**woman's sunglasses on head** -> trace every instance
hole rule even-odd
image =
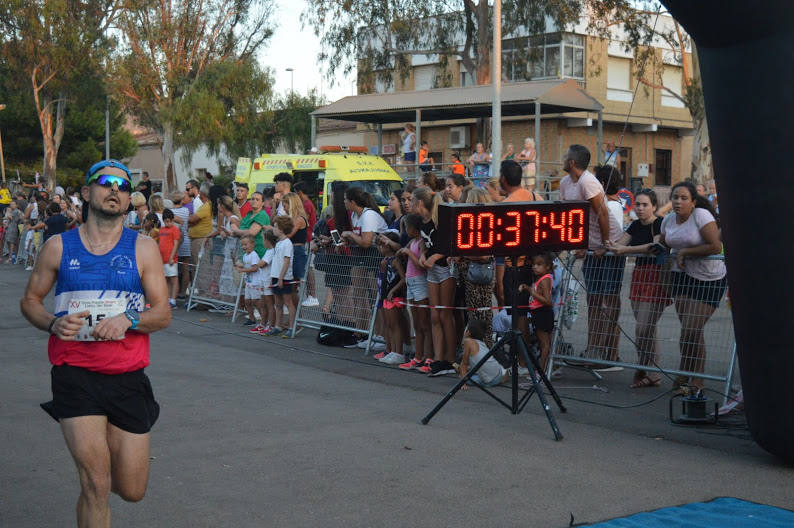
[[[94,183],[107,188],[112,188],[114,184],[117,186],[119,191],[124,192],[132,192],[132,185],[130,180],[116,175],[104,174],[96,174],[91,177],[87,183],[89,185]]]

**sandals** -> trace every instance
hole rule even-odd
[[[633,389],[642,388],[647,388],[660,386],[661,382],[661,378],[652,378],[647,375],[644,375],[633,382],[630,387]]]

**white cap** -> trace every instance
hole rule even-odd
[[[65,196],[65,190],[60,186],[56,186],[54,192],[56,195]]]

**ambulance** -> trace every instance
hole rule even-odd
[[[365,147],[357,147],[324,146],[318,148],[318,153],[306,154],[265,154],[252,161],[248,158],[239,158],[236,170],[235,182],[247,182],[250,193],[274,186],[274,176],[279,173],[286,172],[293,176],[293,182],[304,181],[308,190],[307,194],[319,211],[329,204],[329,197],[333,183],[338,181],[347,182],[351,186],[361,187],[372,195],[379,206],[384,209],[393,190],[403,188],[403,180],[381,157],[370,155]]]

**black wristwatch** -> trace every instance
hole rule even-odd
[[[139,312],[133,309],[127,309],[124,313],[131,323],[130,329],[135,330],[140,322],[139,316]]]

